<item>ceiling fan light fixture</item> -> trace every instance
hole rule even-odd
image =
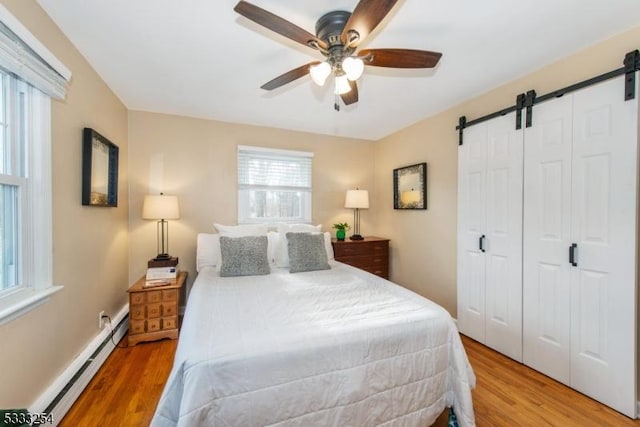
[[[361,58],[353,57],[346,57],[342,63],[342,68],[346,74],[346,76],[350,81],[354,81],[361,77],[363,73],[364,69],[364,63]]]
[[[331,73],[332,70],[330,65],[326,62],[322,62],[310,67],[309,72],[312,79],[318,86],[323,86],[326,80]]]
[[[348,79],[346,75],[335,76],[335,88],[334,93],[337,95],[342,95],[351,91],[351,87],[349,83]]]

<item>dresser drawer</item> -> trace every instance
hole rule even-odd
[[[334,244],[334,253],[336,258],[341,257],[355,255],[377,255],[388,256],[388,242],[384,241],[377,241],[373,242],[352,243],[344,244]]]
[[[370,255],[372,256],[364,255],[352,256],[346,256],[338,260],[338,261],[363,269],[386,267],[388,266],[388,257],[380,255]]]

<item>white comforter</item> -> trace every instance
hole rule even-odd
[[[283,269],[275,269],[270,275],[222,279],[212,267],[201,271],[190,294],[173,368],[152,422],[153,426],[359,426],[387,425],[420,426],[430,425],[446,406],[453,406],[461,426],[475,425],[470,389],[475,385],[475,379],[451,316],[440,306],[388,281],[341,263],[332,262],[332,270],[292,274]]]

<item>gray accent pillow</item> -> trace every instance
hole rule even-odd
[[[328,263],[323,234],[301,233],[287,232],[286,236],[288,243],[288,253],[290,261],[290,273],[320,270],[326,270],[331,268]]]
[[[270,274],[270,269],[267,252],[268,242],[267,236],[255,236],[235,237],[220,236],[221,261],[220,276],[225,277],[260,275],[265,275]]]

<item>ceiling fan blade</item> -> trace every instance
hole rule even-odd
[[[358,89],[356,81],[349,81],[349,86],[350,84],[351,89],[350,91],[341,95],[340,94],[341,98],[345,104],[345,105],[349,105],[358,102]]]
[[[234,8],[237,13],[279,34],[304,45],[309,46],[309,41],[315,41],[321,47],[325,49],[328,47],[326,43],[314,35],[290,22],[270,12],[259,7],[244,1],[240,1]]]
[[[396,68],[431,68],[436,66],[442,55],[441,53],[428,51],[407,49],[364,49],[358,52],[358,56],[363,58],[365,65]],[[371,58],[365,59],[366,56]]]
[[[309,73],[309,68],[314,65],[319,64],[318,60],[299,67],[291,70],[275,78],[261,86],[262,89],[268,90],[272,90],[282,86],[306,75]]]
[[[359,35],[359,39],[352,44],[356,46],[369,35],[392,9],[398,0],[360,0],[344,28],[341,37],[343,43],[347,43],[349,36],[348,34],[350,30],[355,30]]]

